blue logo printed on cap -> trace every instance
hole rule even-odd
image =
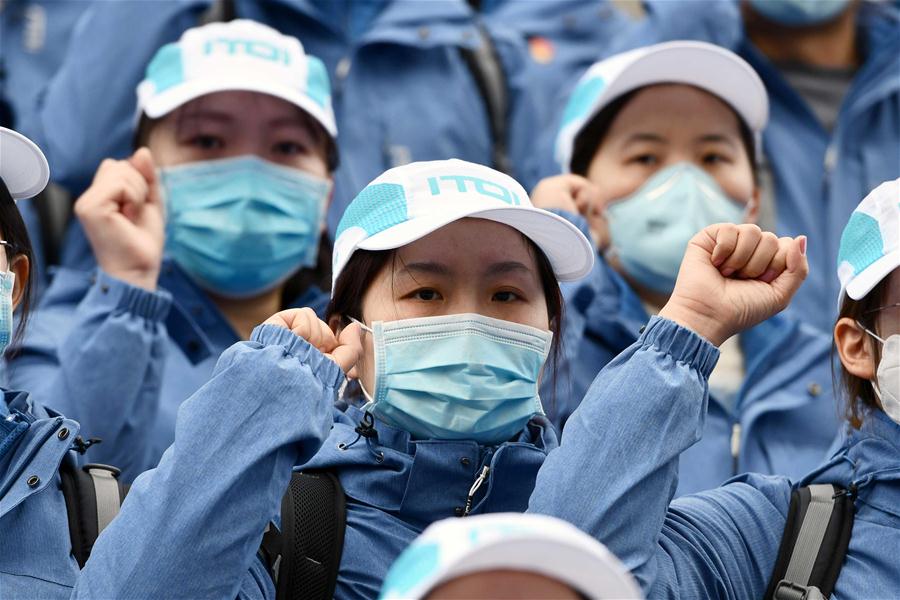
[[[502,201],[507,204],[518,206],[520,202],[516,194],[500,184],[495,182],[467,175],[444,175],[437,177],[430,177],[427,179],[432,196],[441,195],[443,187],[440,182],[455,182],[455,191],[462,193],[469,192],[468,183],[471,183],[476,193]]]
[[[573,92],[565,108],[560,127],[564,127],[576,119],[583,118],[593,105],[596,99],[605,87],[605,83],[602,77],[598,76],[589,79],[579,84]]]
[[[153,82],[157,93],[161,92],[183,82],[184,74],[181,48],[176,44],[167,44],[160,49],[147,67],[146,75],[147,79]]]
[[[439,567],[439,556],[440,550],[437,544],[433,542],[428,544],[413,545],[399,557],[390,570],[385,585],[385,591],[382,595],[392,595],[404,597],[420,582],[429,577]]]
[[[207,41],[204,45],[204,54],[208,55],[213,53],[217,50],[221,50],[233,55],[242,53],[252,57],[275,62],[280,62],[286,65],[290,65],[290,57],[288,51],[268,42],[258,40],[229,38],[221,38]]]
[[[838,266],[847,261],[852,267],[854,275],[859,273],[884,255],[884,244],[878,221],[872,217],[862,212],[853,212],[842,235],[839,249]]]
[[[392,183],[370,184],[360,192],[347,208],[339,224],[335,237],[336,240],[344,231],[353,227],[362,228],[370,236],[394,226],[407,220],[407,203],[403,186]]]
[[[307,56],[308,61],[307,94],[311,99],[322,107],[325,108],[330,99],[330,85],[328,75],[325,67],[321,60],[313,56]]]

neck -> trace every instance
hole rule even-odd
[[[655,291],[650,289],[631,278],[625,271],[621,263],[613,253],[606,256],[607,264],[615,270],[629,285],[644,305],[648,305],[655,308],[654,315],[668,302],[670,295]]]
[[[820,68],[854,68],[858,66],[860,58],[857,46],[857,34],[856,19],[859,8],[856,1],[833,21],[809,27],[787,27],[774,23],[755,13],[745,4],[744,15],[746,31],[751,42],[771,61],[775,63],[793,62]]]
[[[248,340],[254,327],[262,323],[271,316],[281,310],[281,296],[283,285],[254,297],[237,299],[218,296],[210,294],[211,299],[242,340]]]

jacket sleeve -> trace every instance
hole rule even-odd
[[[288,484],[294,465],[305,463],[317,452],[333,425],[333,403],[344,375],[336,364],[289,330],[272,325],[258,326],[249,341],[235,344],[221,356],[211,379],[179,408],[174,442],[156,467],[142,474],[133,484],[120,513],[98,539],[73,592],[74,598],[210,598],[263,597],[271,593],[256,555],[266,524],[279,514],[281,498]]]
[[[550,454],[539,473],[528,510],[564,518],[606,544],[635,575],[648,597],[762,597],[777,550],[789,498],[790,485],[782,479],[750,476],[722,488],[671,502],[676,488],[679,454],[700,439],[707,403],[707,379],[718,357],[718,350],[696,334],[669,321],[655,316],[639,339],[601,372],[567,425],[560,448]],[[752,590],[747,594],[726,592],[735,589]]]
[[[40,313],[18,357],[11,362],[10,376],[15,385],[28,389],[37,401],[81,423],[84,436],[102,438],[103,442],[91,449],[90,461],[115,465],[123,470],[123,480],[130,481],[148,466],[148,434],[158,412],[160,386],[166,351],[164,320],[171,306],[171,296],[165,291],[150,292],[127,284],[98,270],[95,280],[77,306],[67,309],[62,319],[54,317],[42,323]],[[59,336],[54,326],[64,327],[68,332]]]
[[[65,59],[38,97],[33,110],[21,114],[19,129],[41,147],[53,169],[53,179],[77,194],[87,187],[99,163],[106,157],[124,158],[131,152],[131,138],[135,124],[136,86],[143,79],[146,67],[157,50],[166,43],[176,41],[183,31],[197,24],[199,16],[210,0],[130,0],[126,2],[97,2],[83,14],[72,33]]]

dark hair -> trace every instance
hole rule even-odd
[[[844,407],[844,416],[853,428],[859,428],[867,414],[873,410],[878,410],[880,406],[870,381],[852,374],[841,365],[840,378],[840,387],[843,392],[845,402]],[[849,318],[858,322],[871,331],[876,333],[877,309],[883,306],[887,293],[887,279],[883,279],[865,296],[859,300],[854,300],[845,295],[840,307],[838,319]],[[875,363],[880,360],[880,346],[869,338],[868,342],[872,344]],[[836,351],[836,346],[832,347],[832,356]],[[871,337],[866,333],[867,338]]]
[[[581,130],[574,140],[572,156],[570,163],[570,171],[576,175],[586,176],[590,165],[597,151],[602,144],[612,124],[617,116],[636,94],[647,87],[643,87],[631,91],[615,99],[594,116]],[[759,168],[754,135],[746,123],[731,106],[726,104],[737,118],[741,140],[750,162],[755,183],[759,181]]]
[[[326,311],[327,319],[337,316],[341,317],[343,327],[350,323],[349,316],[364,322],[362,311],[363,298],[377,275],[391,262],[392,266],[397,257],[396,250],[375,251],[356,250],[342,271],[332,290],[331,300]],[[539,278],[545,297],[549,320],[549,329],[554,334],[548,362],[550,376],[555,380],[558,374],[557,366],[561,353],[562,335],[562,325],[564,314],[564,302],[559,285],[549,260],[533,241],[523,235],[529,249],[535,258]],[[551,398],[550,414],[557,408],[555,398]]]
[[[9,265],[16,256],[25,256],[28,260],[32,270],[35,266],[34,255],[28,231],[21,214],[5,183],[0,180],[0,228],[3,238],[7,242],[6,251]],[[34,277],[30,276],[24,283],[22,301],[18,309],[20,318],[9,347],[14,347],[22,338],[31,307]]]

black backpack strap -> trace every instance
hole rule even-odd
[[[233,20],[237,17],[235,4],[235,0],[213,0],[209,6],[200,16],[198,20],[198,25],[204,25],[215,22],[225,22]]]
[[[61,486],[66,506],[73,555],[81,569],[87,561],[96,539],[117,514],[129,489],[118,481],[119,470],[114,467],[98,464],[89,464],[79,469],[73,460],[64,460],[60,467]]]
[[[474,79],[485,105],[488,117],[492,142],[492,167],[506,174],[511,174],[512,167],[508,152],[508,133],[507,120],[509,112],[509,98],[506,74],[494,43],[483,23],[477,22],[476,27],[481,43],[475,48],[461,48],[461,53]]]
[[[769,600],[814,600],[828,598],[832,593],[846,555],[852,529],[854,513],[854,494],[836,486],[817,484],[793,490],[787,520],[778,555],[765,598]]]
[[[277,600],[329,600],[333,598],[343,547],[346,519],[346,499],[339,479],[330,471],[314,472],[294,472],[289,487],[282,500],[280,532],[270,524],[264,536],[260,552],[267,563],[274,580]]]

